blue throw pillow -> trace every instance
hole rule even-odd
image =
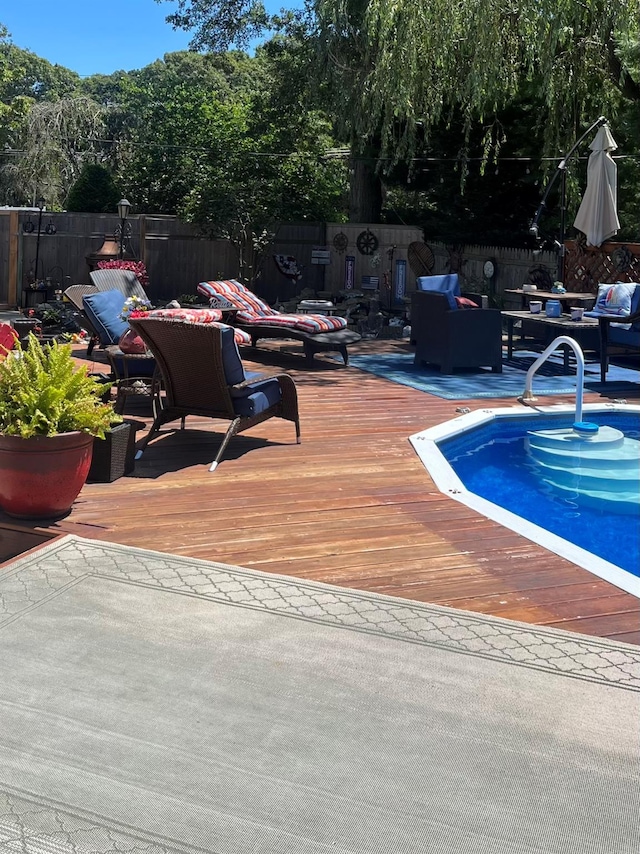
[[[442,275],[417,277],[416,282],[418,291],[433,291],[445,294],[447,297],[450,309],[455,309],[459,308],[454,297],[461,296],[458,274],[453,273]]]
[[[640,287],[637,283],[630,283],[616,282],[618,283],[603,284],[599,285],[597,298],[593,309],[585,313],[586,316],[595,317],[604,315],[626,317],[632,313],[632,299],[637,306],[638,298],[636,294]]]
[[[99,336],[100,342],[103,346],[117,344],[123,333],[129,328],[129,324],[120,318],[126,297],[122,292],[115,290],[92,293],[83,297],[83,306],[86,313]]]

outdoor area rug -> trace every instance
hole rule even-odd
[[[431,851],[441,854],[637,854],[639,841],[638,724],[640,709],[640,648],[421,603],[68,536],[0,570],[0,851],[58,854],[117,852],[210,852],[214,854],[409,854]]]
[[[485,398],[516,398],[523,393],[527,370],[539,354],[526,351],[514,353],[512,360],[503,360],[503,374],[492,373],[490,369],[457,370],[454,375],[442,375],[437,367],[415,366],[413,354],[402,353],[360,354],[350,355],[349,362],[351,366],[394,382],[412,387],[439,397],[451,400]],[[533,385],[535,394],[544,395],[573,394],[576,390],[576,373],[567,374],[564,370],[561,357],[552,357],[536,372]],[[600,369],[599,364],[587,364],[585,371],[585,388],[591,391],[603,390],[622,394],[626,391],[638,391],[640,373],[636,370],[610,365],[605,385],[600,383]]]

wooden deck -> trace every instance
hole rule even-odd
[[[109,484],[86,484],[70,515],[47,528],[48,533],[67,533],[367,590],[640,644],[638,600],[576,566],[440,494],[406,438],[411,434],[456,416],[456,407],[513,406],[512,400],[447,401],[320,358],[315,368],[308,369],[297,342],[271,343],[272,354],[261,349],[259,363],[246,362],[249,369],[288,370],[298,382],[303,444],[296,446],[293,425],[273,419],[236,438],[215,474],[207,471],[220,437],[220,424],[192,419],[187,423],[202,430],[162,437],[149,447],[133,474]],[[149,424],[148,402],[134,399],[127,403],[127,417]],[[400,342],[362,342],[364,350],[403,346]],[[540,401],[549,404],[572,400],[556,396]],[[596,395],[587,395],[586,402],[603,399]]]

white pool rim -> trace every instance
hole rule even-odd
[[[420,459],[440,491],[473,510],[515,532],[640,599],[640,579],[627,571],[495,504],[469,491],[455,473],[438,446],[438,442],[458,435],[480,425],[499,419],[534,419],[538,415],[559,415],[575,412],[575,406],[563,404],[551,406],[531,407],[525,406],[494,408],[480,408],[410,436],[409,439]],[[640,406],[621,403],[597,403],[583,405],[583,412],[640,414]]]

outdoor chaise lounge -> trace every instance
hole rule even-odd
[[[182,419],[189,415],[229,420],[230,424],[210,470],[215,470],[232,437],[272,417],[279,417],[295,423],[296,441],[301,442],[296,386],[288,374],[266,375],[245,373],[234,338],[234,328],[217,322],[193,323],[168,317],[146,316],[130,320],[130,325],[143,339],[154,355],[162,376],[164,399],[151,427],[138,452],[138,457],[166,422]]]
[[[100,291],[106,291],[119,290],[125,297],[136,296],[146,299],[147,294],[134,272],[128,270],[117,268],[107,268],[105,269],[98,269],[90,272],[90,278],[93,285]]]
[[[310,314],[283,314],[276,311],[236,280],[219,280],[199,283],[197,291],[209,299],[211,307],[232,307],[236,313],[234,324],[243,329],[251,336],[251,344],[255,347],[259,338],[290,338],[302,342],[306,358],[311,361],[317,352],[338,352],[342,355],[345,365],[348,364],[347,345],[359,341],[362,337],[357,333],[346,328],[348,323],[344,318]]]
[[[83,302],[84,296],[98,292],[96,286],[88,284],[78,284],[69,286],[64,292],[64,295],[73,306],[76,311],[75,319],[79,326],[87,332],[88,336],[87,358],[91,357],[93,349],[100,339],[98,331],[86,312]]]

